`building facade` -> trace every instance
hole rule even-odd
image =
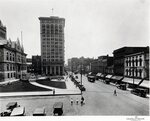
[[[95,73],[95,74],[99,73],[108,74],[112,74],[113,73],[112,69],[113,61],[113,57],[106,55],[108,56],[99,56],[98,59],[97,59],[91,63],[91,72]]]
[[[39,17],[40,23],[40,27],[41,45],[41,59],[42,73],[48,75],[63,75],[64,73],[64,39],[64,34],[65,20],[64,18],[54,17],[56,16],[53,16],[49,17]]]
[[[6,28],[2,23],[0,19],[0,40],[5,40],[7,38],[6,35]]]
[[[124,76],[124,66],[125,56],[128,55],[135,53],[142,52],[147,50],[147,47],[124,47],[117,49],[113,51],[114,59],[114,74],[120,76]]]
[[[39,74],[40,76],[41,72],[41,56],[37,56],[39,55],[35,56],[32,56],[32,65],[33,71],[35,74]]]
[[[10,40],[3,40],[3,43],[1,40],[0,47],[0,81],[3,81],[12,79],[16,78],[18,79],[22,78],[22,75],[27,73],[26,62],[26,53],[25,55],[23,47],[20,44],[19,39],[15,42],[13,42],[9,39]]]
[[[33,73],[32,62],[32,58],[26,58],[27,69],[27,73]]]
[[[124,65],[125,69],[124,67],[124,75],[127,77],[131,77],[143,79],[149,79],[149,47],[147,47],[147,51],[143,52],[136,53],[128,55],[125,56]]]

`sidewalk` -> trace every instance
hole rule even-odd
[[[8,80],[1,82],[0,81],[0,85],[7,85],[9,83],[16,82],[14,81],[19,81],[21,79],[17,79],[13,78],[15,79]]]
[[[65,82],[66,84],[67,89],[61,89],[48,86],[39,84],[40,83],[33,82],[29,82],[32,84],[36,86],[38,86],[44,88],[52,89],[52,90],[54,89],[55,90],[55,94],[53,94],[53,91],[46,91],[30,92],[14,92],[4,93],[0,93],[0,98],[3,97],[11,97],[26,96],[52,96],[56,95],[54,96],[63,95],[80,95],[81,93],[81,92],[78,87],[77,89],[76,87],[70,79],[71,78],[67,78],[66,82],[65,79],[66,79],[66,76],[64,76],[64,80],[60,80]]]

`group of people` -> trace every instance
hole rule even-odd
[[[80,104],[83,105],[85,102],[83,101],[85,101],[83,96],[81,96]],[[71,101],[71,105],[73,105],[74,101],[72,97],[70,103]],[[78,97],[75,102],[77,104],[79,104],[79,102]]]

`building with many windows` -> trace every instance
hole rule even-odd
[[[124,75],[127,77],[131,77],[144,79],[148,79],[149,77],[149,47],[147,47],[147,50],[137,53],[135,53],[128,55],[125,56],[124,65],[125,69],[124,67]]]
[[[125,56],[128,55],[136,53],[142,52],[148,49],[146,48],[148,47],[124,47],[117,49],[113,51],[114,59],[114,75],[124,76],[124,67],[125,69],[124,64]]]
[[[42,68],[41,69],[43,74],[50,75],[62,75],[64,72],[64,34],[65,20],[64,18],[60,18],[55,16],[50,16],[52,17],[39,17],[40,22],[40,26],[41,44],[41,64]]]
[[[18,79],[22,78],[22,76],[24,73],[25,75],[27,70],[26,65],[26,55],[28,55],[24,53],[24,48],[20,45],[19,38],[16,42],[15,40],[14,42],[9,39],[10,40],[1,40],[0,43],[0,81],[10,80],[11,79],[18,78]]]

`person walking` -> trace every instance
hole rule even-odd
[[[114,95],[117,96],[117,93],[115,88],[114,93]]]
[[[81,100],[81,105],[84,104],[84,97],[82,95]]]

